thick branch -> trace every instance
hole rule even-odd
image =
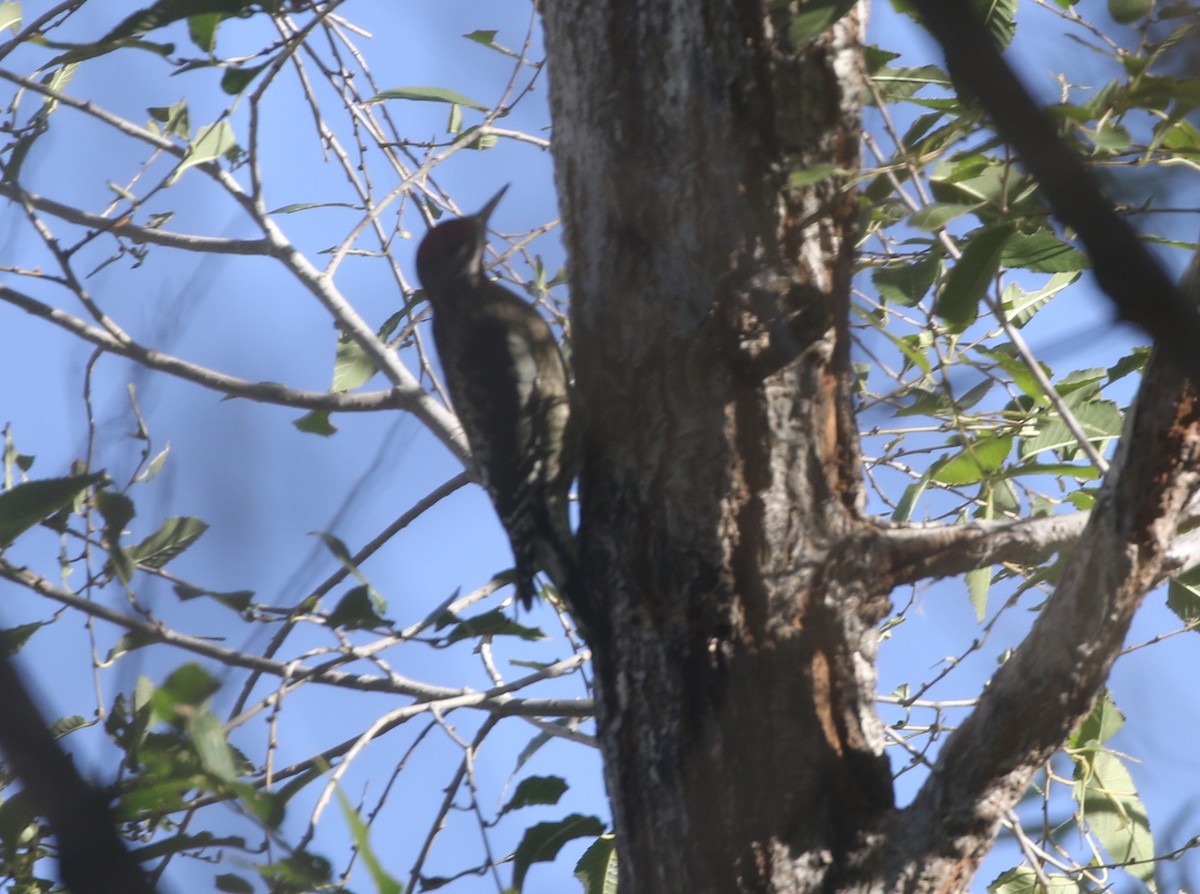
[[[1089,710],[1121,648],[1133,615],[1146,593],[1170,567],[1172,540],[1187,503],[1200,482],[1200,409],[1196,393],[1161,356],[1151,362],[1113,466],[1076,548],[1069,554],[1056,591],[1014,657],[998,671],[973,712],[945,744],[932,773],[913,804],[896,818],[890,848],[899,873],[916,889],[947,874],[967,880],[991,845],[1002,813],[1017,803],[1034,775]]]
[[[1038,564],[1053,554],[1076,543],[1088,520],[1088,512],[1077,512],[1066,515],[1024,519],[1013,521],[977,521],[969,524],[890,527],[880,526],[875,533],[881,539],[891,581],[897,585],[925,579],[952,576],[997,563]]]

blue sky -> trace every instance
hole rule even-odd
[[[399,413],[337,416],[334,438],[302,434],[291,423],[300,412],[233,400],[110,357],[95,366],[96,460],[116,477],[128,475],[136,453],[127,386],[132,381],[156,451],[170,443],[170,460],[155,483],[133,489],[138,508],[131,541],[150,533],[165,515],[197,515],[212,524],[203,541],[171,567],[183,577],[217,590],[252,589],[263,603],[291,606],[337,566],[311,531],[327,529],[355,548],[461,467],[414,419]],[[187,255],[153,248],[139,271],[125,259],[94,273],[88,287],[111,315],[148,344],[243,377],[320,390],[329,385],[334,335],[327,314],[269,260]],[[525,0],[352,5],[349,14],[375,34],[369,59],[380,87],[438,84],[489,104],[512,67],[506,58],[460,36],[477,29],[498,29],[498,43],[519,46],[529,19]],[[1146,762],[1133,771],[1164,845],[1179,844],[1195,831],[1186,825],[1164,842],[1165,826],[1194,800],[1196,697],[1185,669],[1195,650],[1189,633],[1132,654],[1118,663],[1111,689],[1130,721],[1115,745]],[[34,477],[62,474],[87,447],[81,385],[90,350],[39,321],[1,305],[0,424],[10,424],[18,450],[37,455]],[[460,589],[470,591],[509,563],[506,542],[481,490],[467,487],[443,501],[363,565],[401,627]],[[478,207],[504,182],[513,183],[492,222],[500,233],[527,231],[557,215],[548,153],[531,145],[503,143],[489,152],[462,152],[436,172],[440,183],[467,211]],[[113,196],[105,184],[134,176],[140,156],[103,129],[61,114],[22,174],[29,189],[96,207]],[[165,66],[151,54],[121,53],[85,64],[70,89],[140,123],[147,107],[189,98],[193,126],[212,120],[229,101],[212,90],[216,75],[205,69],[168,80]],[[943,658],[960,653],[979,631],[961,580],[922,588],[914,611],[881,650],[881,691],[932,677]],[[321,155],[292,78],[263,109],[269,206],[345,198],[344,184]],[[412,756],[372,837],[386,844],[386,865],[403,881],[461,751],[437,728]],[[1050,311],[1029,330],[1057,370],[1111,363],[1141,339],[1127,328],[1111,325],[1106,303],[1084,281],[1061,311]],[[39,632],[22,656],[55,715],[93,710],[91,646],[79,619],[69,618]],[[396,701],[309,688],[288,700],[278,763],[285,764],[361,730]],[[556,740],[535,755],[519,774],[563,774],[572,788],[559,807],[525,811],[495,832],[497,854],[513,846],[525,824],[575,811],[607,816],[597,755],[583,746]],[[163,198],[172,229],[224,236],[256,236],[235,207],[193,171]],[[139,598],[179,628],[253,651],[266,641],[211,603],[178,604],[166,585],[139,589]],[[477,656],[462,644],[452,649],[407,648],[388,655],[398,673],[448,685],[489,685]],[[376,326],[398,308],[400,295],[382,260],[351,258],[338,273],[338,285],[367,321]],[[537,732],[524,721],[509,720],[489,739],[476,764],[481,803],[492,806],[504,799],[520,751]],[[939,698],[968,698],[977,693],[1001,650],[1018,642],[1032,617],[1025,604],[1004,616],[988,643],[933,692]],[[350,800],[374,804],[393,766],[420,730],[416,723],[373,746],[344,784]],[[281,227],[317,264],[357,219],[351,211],[325,209],[278,216]],[[455,813],[433,853],[429,874],[448,874],[479,859],[479,833],[470,817]],[[105,703],[143,674],[159,681],[185,657],[165,650],[144,650],[124,659],[99,681]],[[908,21],[876,3],[871,40],[903,51],[910,65],[941,59]],[[1068,46],[1056,32],[1030,29],[1011,54],[1045,95],[1054,88],[1046,73]],[[50,264],[15,207],[0,214],[0,245],[25,265]],[[497,644],[497,663],[510,678],[522,675],[511,659],[550,661],[568,656],[570,645],[558,636],[536,646]],[[392,111],[415,138],[443,136],[446,106],[403,102]],[[4,625],[48,617],[49,607],[10,585],[0,583]],[[570,890],[576,844],[553,867],[537,866],[525,886],[529,892]],[[504,125],[545,136],[545,78]],[[1179,627],[1154,593],[1129,637],[1132,644]],[[47,532],[33,532],[15,551],[21,561],[52,571],[58,541]],[[345,824],[333,807],[323,820],[314,847],[338,861],[344,849]],[[267,38],[255,23],[228,23],[220,51],[257,50]],[[402,220],[412,237],[394,242],[393,252],[409,280],[422,222],[411,209]],[[100,34],[113,24],[95,3],[73,25],[77,40]],[[211,882],[212,868],[180,862],[171,877],[175,890]],[[111,755],[95,739],[77,743],[102,778]],[[331,646],[328,635],[301,631],[287,654]],[[261,748],[265,731],[252,723],[233,735],[249,752]],[[551,271],[563,262],[554,234],[536,247]],[[449,718],[459,736],[469,737],[481,719],[460,711]],[[538,694],[581,695],[575,678],[543,685]],[[1007,849],[989,861],[975,887],[1014,861]],[[96,649],[103,655],[118,634],[103,626],[96,631]],[[469,878],[453,890],[494,890],[493,880]],[[227,712],[241,680],[236,676],[216,707]],[[553,632],[554,615],[540,607],[533,618]],[[293,839],[305,820],[299,809],[287,827]],[[1083,3],[1084,14],[1103,16],[1102,3]],[[1195,231],[1194,215],[1177,226]],[[900,800],[912,794],[902,779]],[[233,119],[244,126],[244,105]]]

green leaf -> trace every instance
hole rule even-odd
[[[169,442],[161,451],[152,458],[143,471],[139,473],[136,479],[139,482],[148,482],[152,481],[159,475],[169,456],[171,448]]]
[[[872,280],[881,298],[891,303],[909,307],[916,306],[934,284],[941,268],[941,253],[932,249],[911,262],[894,264],[874,269],[872,273]]]
[[[464,148],[475,151],[485,151],[495,147],[499,142],[499,138],[496,134],[483,132],[482,128],[478,126],[471,126],[462,131],[461,138],[464,138],[473,133],[478,133],[475,139],[460,143]],[[457,130],[453,130],[450,132],[457,132]]]
[[[77,730],[90,727],[99,721],[88,720],[79,715],[68,715],[54,721],[47,726],[48,730],[54,739],[59,739]]]
[[[809,167],[793,170],[789,174],[786,188],[802,188],[822,181],[841,170],[834,164],[816,164]]]
[[[394,99],[414,101],[435,102],[464,106],[483,112],[488,112],[488,107],[471,99],[460,93],[446,88],[434,87],[411,86],[386,89],[378,93],[367,102],[371,103]]]
[[[127,495],[111,491],[101,491],[96,498],[96,504],[105,522],[106,535],[109,539],[110,545],[114,547],[130,522],[136,515],[134,503]]]
[[[520,889],[530,866],[534,863],[552,861],[564,845],[572,840],[583,837],[597,837],[606,831],[598,817],[572,814],[558,821],[539,823],[527,829],[513,856],[513,887]]]
[[[873,79],[885,103],[893,103],[910,98],[926,86],[947,89],[952,86],[948,75],[941,69],[933,65],[925,65],[918,67],[893,68],[886,65],[873,74]]]
[[[1153,0],[1108,0],[1108,13],[1114,21],[1120,24],[1129,25],[1149,15],[1153,8]]]
[[[518,58],[518,54],[496,43],[495,38],[498,33],[496,30],[484,30],[481,29],[462,35],[463,37],[511,58]]]
[[[52,622],[44,621],[42,622],[33,622],[6,629],[0,630],[0,654],[10,657],[17,654],[37,630]]]
[[[306,851],[296,851],[289,856],[271,864],[257,866],[259,873],[266,880],[271,891],[291,892],[324,890],[328,885],[332,872],[332,866],[326,858]]]
[[[179,582],[172,588],[181,602],[200,597],[209,597],[241,614],[248,611],[251,606],[254,592],[247,590],[227,592],[220,592],[199,588],[184,582]]]
[[[322,531],[310,532],[323,542],[332,554],[341,563],[344,568],[363,584],[369,584],[368,580],[355,563],[345,543],[335,535]]]
[[[581,882],[585,894],[617,894],[618,873],[617,868],[617,857],[615,845],[615,834],[600,835],[596,840],[585,852],[575,866],[574,875]]]
[[[150,6],[130,14],[97,43],[104,44],[118,39],[147,33],[186,18],[205,15],[219,14],[223,17],[238,15],[251,9],[254,4],[251,0],[159,0]]]
[[[1082,809],[1082,815],[1090,831],[1108,854],[1112,862],[1125,865],[1126,871],[1154,890],[1155,848],[1145,808],[1138,794],[1129,770],[1117,755],[1108,750],[1095,750],[1076,760],[1076,784],[1073,792]]]
[[[1015,33],[1015,16],[1019,0],[970,0],[983,17],[988,30],[999,49],[1004,49],[1010,44]]]
[[[46,65],[71,65],[121,49],[141,49],[165,57],[173,53],[175,49],[174,43],[160,43],[133,38],[124,38],[88,44],[60,44],[43,39],[44,45],[67,50],[54,58]]]
[[[998,273],[1005,244],[1013,236],[1014,228],[1010,223],[982,227],[969,235],[961,257],[950,271],[935,302],[934,312],[943,319],[951,332],[958,333],[964,331],[977,317],[979,303]]]
[[[1073,879],[1064,875],[1043,873],[1049,883],[1049,891],[1044,887],[1038,875],[1031,867],[1023,866],[1006,871],[988,885],[988,894],[1076,894],[1085,889]]]
[[[468,39],[487,47],[493,47],[495,38],[498,33],[498,30],[486,30],[478,29],[462,36]]]
[[[147,110],[153,123],[163,135],[174,136],[185,141],[190,140],[190,132],[189,113],[186,99],[172,105],[164,107],[151,107]]]
[[[122,635],[108,653],[106,657],[106,663],[110,663],[120,656],[136,650],[145,646],[161,642],[161,638],[141,630],[132,630]]]
[[[1065,396],[1064,402],[1079,423],[1088,440],[1100,444],[1119,437],[1123,422],[1119,409],[1114,402],[1095,399],[1082,392]],[[1047,410],[1038,426],[1037,435],[1021,442],[1020,454],[1024,459],[1049,450],[1070,450],[1076,446],[1076,439],[1055,411]]]
[[[351,830],[356,850],[362,857],[374,882],[375,890],[381,894],[402,894],[403,886],[386,872],[371,845],[367,826],[349,802],[339,787],[336,792],[344,815]]]
[[[789,40],[795,46],[800,46],[820,36],[855,6],[857,0],[808,0],[794,17],[789,27]]]
[[[1185,623],[1194,624],[1200,620],[1200,567],[1190,569],[1170,580],[1167,595],[1167,607]]]
[[[1081,271],[1090,268],[1090,262],[1086,255],[1063,242],[1052,232],[1042,230],[1029,235],[1017,234],[1007,241],[1002,251],[1001,262],[1004,266],[1021,268],[1044,273],[1060,273]]]
[[[908,521],[917,502],[928,486],[928,478],[924,476],[920,480],[907,486],[892,515],[892,520],[898,522]]]
[[[221,80],[221,87],[224,92],[230,95],[237,95],[243,92],[263,70],[269,67],[272,62],[267,62],[256,66],[242,67],[232,67],[226,68]]]
[[[218,12],[207,12],[188,16],[188,23],[189,36],[193,43],[205,53],[214,53],[216,46],[216,36],[219,25],[226,16]]]
[[[358,342],[349,333],[343,332],[339,335],[337,342],[333,380],[331,391],[335,393],[348,392],[366,383],[378,371],[375,363],[366,353]]]
[[[979,207],[979,203],[956,203],[934,202],[920,208],[910,216],[910,222],[913,226],[925,231],[932,231],[940,229],[953,219],[975,211]]]
[[[981,346],[975,349],[982,355],[993,361],[1012,379],[1013,383],[1024,394],[1041,405],[1049,405],[1049,399],[1023,359],[1016,355],[1016,350],[1010,345],[999,345],[994,349]],[[1052,377],[1052,370],[1038,360],[1039,367],[1048,380]]]
[[[0,494],[0,549],[7,547],[23,532],[33,527],[51,515],[72,505],[76,498],[89,487],[101,481],[104,477],[103,472],[57,478],[36,480],[22,483]]]
[[[1055,273],[1043,288],[1032,292],[1026,292],[1014,283],[1007,284],[1001,297],[1002,304],[1009,319],[1017,328],[1022,328],[1056,295],[1070,285],[1078,281],[1080,273]]]
[[[1000,469],[1011,451],[1013,436],[993,436],[985,435],[972,442],[957,454],[931,472],[932,479],[945,484],[959,486],[980,482]]]
[[[465,619],[459,620],[444,641],[448,645],[464,640],[505,635],[516,636],[527,641],[545,639],[545,634],[539,629],[521,625],[499,609],[491,611]]]
[[[238,776],[235,766],[232,752],[227,741],[221,721],[206,707],[200,706],[188,713],[186,726],[189,738],[202,767],[210,775],[223,782],[233,782]]]
[[[330,412],[323,410],[314,410],[292,422],[299,431],[324,436],[331,436],[339,430],[330,422]]]
[[[965,574],[965,579],[971,604],[974,609],[977,621],[982,623],[986,616],[988,598],[992,576],[991,567],[985,567],[970,571]]]
[[[513,795],[501,810],[499,815],[502,816],[510,811],[532,805],[556,805],[568,788],[566,781],[560,776],[531,776],[520,781]]]
[[[179,834],[163,839],[159,839],[150,844],[136,849],[133,853],[135,860],[145,861],[190,851],[194,853],[201,848],[210,848],[227,847],[242,850],[246,848],[245,839],[240,836],[231,836],[219,837],[205,830],[194,834]]]
[[[220,688],[220,684],[200,665],[190,661],[172,672],[164,683],[156,691],[156,695],[161,694],[170,700],[170,704],[194,707],[200,706]]]
[[[390,623],[379,613],[387,609],[381,599],[366,585],[359,585],[347,592],[339,601],[334,609],[329,615],[328,622],[332,627],[350,630],[375,628]]]
[[[1125,717],[1117,707],[1109,691],[1105,690],[1096,701],[1090,713],[1069,736],[1068,743],[1071,748],[1101,745],[1112,739],[1125,725]]]
[[[262,823],[271,828],[277,828],[286,816],[286,798],[281,795],[279,791],[258,790],[255,786],[239,781],[234,781],[227,784],[228,788],[232,790],[246,809],[250,813]]]
[[[161,568],[197,541],[209,527],[207,523],[198,518],[177,516],[166,519],[160,529],[135,546],[128,549],[128,554],[133,561],[146,567]]]
[[[108,568],[123,584],[128,584],[132,578],[135,568],[133,561],[121,545],[120,541],[125,532],[126,527],[135,515],[135,508],[132,500],[124,494],[110,491],[100,491],[96,496],[96,505],[105,521],[104,536],[109,552]]]
[[[223,120],[201,128],[185,155],[168,181],[168,185],[174,184],[186,170],[191,167],[213,161],[222,157],[235,158],[239,151],[232,128],[227,120]]]
[[[0,841],[5,842],[5,850],[15,850],[18,842],[25,846],[32,836],[36,839],[37,829],[35,825],[39,811],[28,789],[24,789],[11,794],[6,790],[6,797],[0,804]]]

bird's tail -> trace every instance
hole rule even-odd
[[[537,541],[537,561],[539,566],[550,578],[560,593],[566,592],[574,575],[578,560],[576,541],[570,528],[567,496],[563,495],[560,499],[547,500],[542,534]]]

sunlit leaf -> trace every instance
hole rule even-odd
[[[166,519],[160,529],[140,543],[128,549],[128,554],[133,561],[146,567],[161,568],[197,541],[208,528],[208,524],[200,518],[174,516]]]
[[[201,128],[188,150],[183,160],[179,164],[169,181],[174,184],[188,168],[224,157],[232,157],[239,151],[231,126],[227,120],[222,120],[214,124]]]
[[[386,89],[376,94],[368,102],[379,102],[394,99],[416,101],[445,103],[464,106],[480,111],[488,112],[488,107],[471,99],[456,91],[439,87],[410,86]]]
[[[583,886],[584,894],[617,894],[617,884],[618,878],[615,834],[600,835],[587,849],[576,864],[574,874]]]

